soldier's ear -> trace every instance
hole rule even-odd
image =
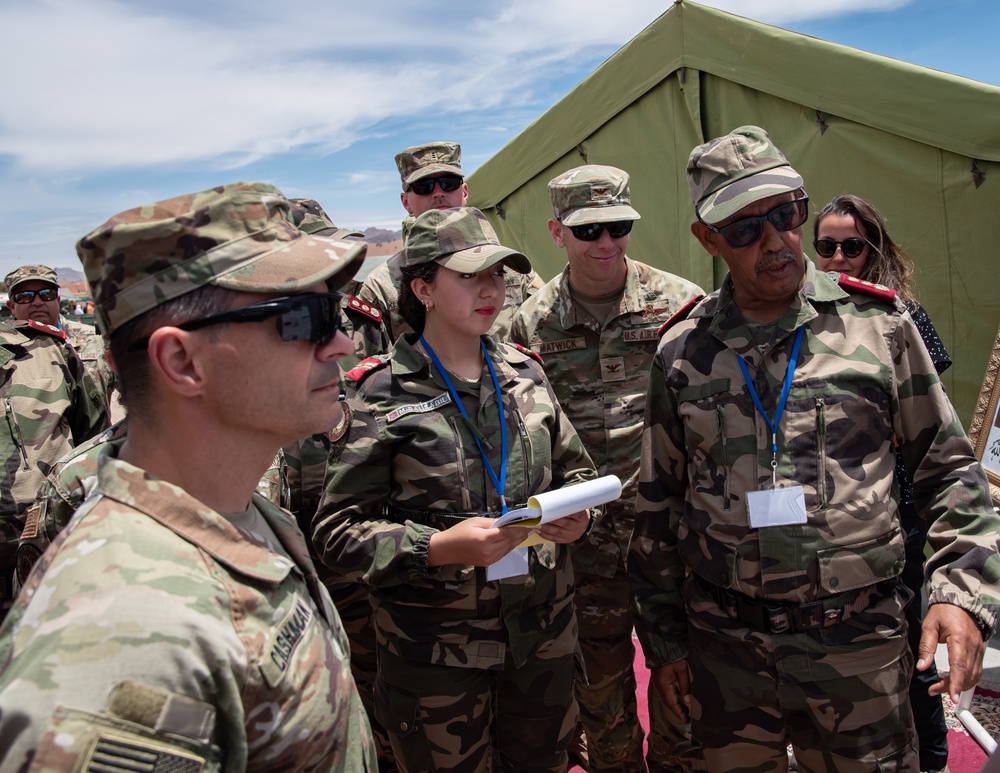
[[[189,331],[185,331],[175,327],[165,326],[156,329],[150,336],[147,348],[149,359],[158,381],[162,383],[163,387],[186,397],[194,396],[202,392],[205,382],[205,373],[200,353],[204,349],[205,337],[199,337]]]
[[[713,257],[717,255],[721,254],[716,243],[716,237],[720,236],[708,228],[703,222],[695,220],[690,227],[691,232],[707,252]]]
[[[553,239],[557,246],[561,249],[565,247],[565,242],[563,236],[563,226],[561,222],[555,219],[550,219],[548,222],[548,228]]]
[[[430,287],[426,281],[420,278],[413,278],[410,284],[411,289],[418,301],[422,303],[426,307],[429,302],[431,302],[430,291]]]

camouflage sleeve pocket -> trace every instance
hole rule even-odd
[[[160,731],[104,713],[95,713],[60,707],[54,713],[49,726],[41,738],[28,773],[89,773],[94,770],[103,773],[133,773],[137,770],[170,770],[176,773],[213,773],[221,769],[219,749],[203,739],[198,740]]]

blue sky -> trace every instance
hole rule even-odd
[[[497,3],[385,0],[349,4],[302,0],[290,7],[259,0],[20,0],[0,4],[0,67],[5,74],[0,110],[0,276],[22,262],[78,268],[74,241],[115,213],[134,206],[236,180],[264,180],[275,184],[289,196],[316,197],[340,226],[397,228],[403,213],[393,155],[405,146],[436,139],[456,140],[463,145],[463,166],[468,174],[670,6],[669,0],[633,0],[612,4],[590,0],[505,0]],[[780,27],[1000,86],[1000,57],[991,33],[1000,27],[1000,4],[993,0],[711,0],[705,4]],[[294,15],[279,16],[282,8],[294,8]]]

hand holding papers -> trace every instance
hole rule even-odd
[[[536,528],[544,524],[616,499],[621,495],[621,482],[617,476],[609,475],[579,484],[542,493],[529,498],[527,507],[512,510],[495,520],[493,529],[511,525]],[[487,568],[487,579],[491,581],[528,573],[527,547],[545,541],[534,532],[528,539],[502,559]]]

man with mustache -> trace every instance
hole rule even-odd
[[[691,719],[692,738],[702,745],[708,770],[785,770],[790,742],[801,770],[917,770],[915,736],[907,692],[912,667],[903,611],[912,594],[898,581],[905,559],[894,470],[898,452],[914,484],[914,501],[929,525],[928,604],[916,668],[927,669],[939,642],[947,644],[951,672],[931,689],[957,697],[979,680],[985,646],[996,623],[998,531],[986,479],[909,314],[888,289],[818,272],[802,251],[802,227],[809,211],[801,177],[760,127],[745,126],[693,149],[686,169],[696,216],[690,230],[710,255],[721,255],[730,269],[720,289],[665,326],[650,378],[629,571],[640,636],[655,686],[675,713]]]

